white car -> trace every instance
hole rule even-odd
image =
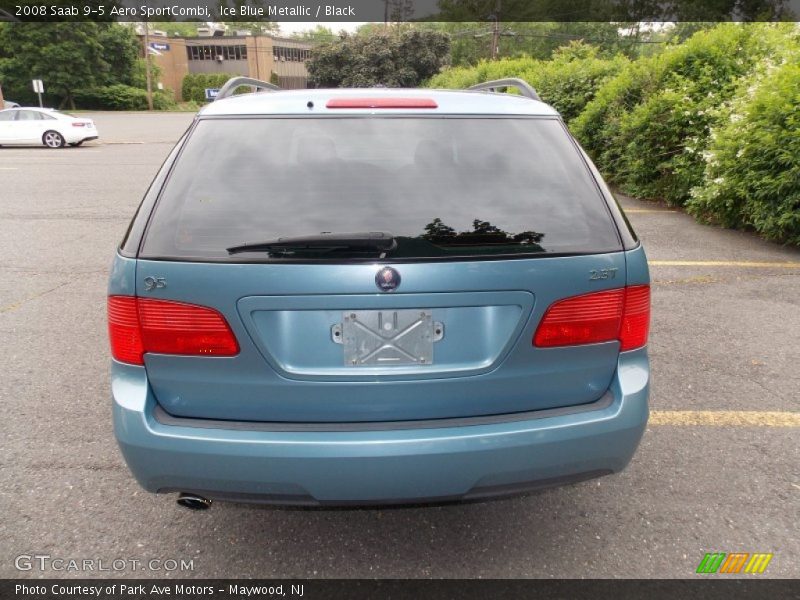
[[[72,146],[80,146],[83,142],[98,139],[98,132],[92,120],[87,118],[78,118],[50,109],[30,108],[24,107],[4,110],[0,111],[0,145],[44,145],[50,148],[60,148],[68,144]]]

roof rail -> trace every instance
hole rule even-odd
[[[474,85],[466,89],[477,91],[483,90],[491,92],[495,92],[499,87],[516,87],[520,92],[524,96],[534,100],[541,101],[540,97],[534,88],[524,80],[519,78],[508,78],[504,79],[489,81]]]
[[[223,99],[233,95],[234,91],[241,86],[248,85],[256,89],[263,89],[275,91],[280,89],[279,87],[271,83],[247,77],[233,77],[226,82],[216,95],[215,100]]]

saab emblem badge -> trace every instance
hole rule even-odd
[[[390,267],[384,267],[377,272],[375,279],[375,283],[380,290],[386,292],[391,292],[397,289],[401,281],[401,277],[398,271]]]

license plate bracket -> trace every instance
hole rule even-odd
[[[444,337],[444,324],[434,321],[431,309],[405,309],[401,310],[357,310],[345,311],[342,315],[342,322],[331,327],[332,342],[343,345],[343,358],[345,366],[356,367],[431,365],[434,359],[433,345]]]

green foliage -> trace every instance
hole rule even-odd
[[[151,21],[149,23],[150,31],[161,31],[167,34],[168,37],[193,37],[197,36],[197,27],[206,25],[205,23],[188,21],[184,22],[172,21],[165,21],[161,22]]]
[[[483,81],[511,77],[519,77],[527,81],[536,88],[542,99],[555,107],[568,123],[575,118],[594,97],[595,91],[603,81],[620,70],[628,61],[621,55],[608,60],[599,57],[597,48],[581,42],[572,42],[555,51],[552,60],[544,61],[529,58],[507,59],[496,61],[483,61],[473,68],[458,68],[450,69],[432,78],[428,83],[428,87],[462,89]]]
[[[322,25],[317,24],[313,30],[306,30],[292,34],[292,38],[303,42],[315,44],[328,43],[335,41],[337,37],[331,29]]]
[[[78,107],[82,109],[109,110],[148,110],[146,90],[120,84],[108,86],[103,86],[75,92],[75,101]],[[172,97],[172,93],[168,90],[153,91],[153,104],[155,110],[172,110],[177,106]]]
[[[182,81],[182,96],[185,101],[193,101],[199,104],[203,104],[207,102],[205,95],[205,89],[209,88],[216,89],[220,88],[232,77],[236,76],[236,74],[222,73],[198,73],[194,74],[187,74]]]
[[[133,66],[130,85],[142,89],[146,89],[146,62],[144,58],[137,58]],[[155,62],[151,60],[150,69],[151,67],[151,80],[154,82],[159,80],[161,75],[161,69]]]
[[[666,89],[654,93],[640,104],[633,107],[621,120],[615,146],[604,154],[607,161],[613,153],[615,162],[615,176],[627,192],[642,197],[666,199],[670,204],[685,198],[689,190],[702,176],[702,167],[685,152],[689,133],[694,134],[693,140],[698,141],[707,127],[707,122],[693,106],[689,97],[681,90]]]
[[[409,30],[395,33],[380,33],[368,35],[343,36],[339,42],[323,44],[314,49],[308,67],[310,81],[318,87],[367,87],[377,85],[392,87],[414,87],[438,72],[449,60],[449,37],[443,33],[432,31]]]
[[[621,57],[606,59],[595,48],[579,42],[555,51],[551,61],[522,58],[480,62],[473,68],[451,68],[428,81],[430,87],[464,88],[481,81],[519,76],[535,86],[544,100],[557,108],[606,176],[624,191],[642,197],[663,199],[674,205],[687,204],[689,212],[701,220],[729,227],[753,228],[766,238],[800,245],[800,32],[794,24],[693,24],[659,32],[673,40],[659,52],[631,61]]]
[[[278,23],[270,21],[223,21],[216,23],[223,25],[226,30],[226,35],[231,35],[237,31],[247,31],[252,35],[276,34],[280,31]]]
[[[37,77],[45,82],[45,99],[48,104],[73,108],[76,91],[93,87],[132,83],[133,70],[138,50],[136,39],[130,28],[114,23],[72,22],[53,22],[49,23],[12,23],[0,28],[0,46],[3,50],[0,60],[0,75],[6,96],[28,104],[34,102],[36,97],[31,90],[30,80]]]
[[[733,97],[741,79],[751,73],[760,60],[770,56],[778,56],[786,49],[792,26],[721,24],[712,29],[699,31],[682,44],[672,46],[660,54],[633,62],[598,90],[595,98],[572,124],[575,134],[606,174],[626,192],[646,198],[662,198],[673,204],[682,205],[689,196],[690,190],[702,182],[704,166],[701,158],[712,126],[717,118],[718,108]]]
[[[689,212],[704,221],[718,223],[727,227],[751,227],[768,239],[800,245],[800,72],[799,53],[778,68],[766,63],[763,73],[757,73],[752,80],[743,85],[742,95],[733,102],[725,113],[726,118],[714,130],[705,157],[704,180],[693,191],[687,206]]]
[[[178,105],[174,98],[174,95],[172,90],[166,88],[162,90],[154,90],[152,94],[154,110],[177,110]]]
[[[560,0],[463,0],[437,0],[438,13],[433,18],[439,21],[465,21],[490,20],[497,14],[504,22],[521,22],[544,21],[555,16],[566,17],[579,14],[586,15],[588,9],[592,21],[611,22],[685,22],[690,21],[723,22],[737,18],[742,21],[767,21],[790,18],[794,15],[791,9],[792,3],[781,0],[716,0],[712,2],[700,2],[696,0],[672,0],[668,2],[644,1],[612,2],[566,2]]]
[[[497,41],[497,58],[533,58],[547,61],[561,48],[574,42],[593,45],[600,57],[609,58],[621,53],[635,58],[644,46],[639,42],[654,37],[654,33],[631,34],[630,30],[621,23],[601,22],[511,22],[500,24]],[[484,21],[480,22],[443,22],[414,24],[417,28],[446,32],[451,38],[451,65],[461,67],[477,66],[482,60],[492,59],[493,23]]]
[[[571,124],[573,132],[602,169],[607,173],[611,172],[610,165],[614,165],[618,152],[618,146],[614,143],[619,119],[624,114],[633,109],[642,99],[647,89],[656,87],[652,84],[653,75],[645,61],[641,60],[629,64],[597,89],[594,98]],[[606,121],[616,116],[612,124]]]
[[[144,62],[139,57],[140,46],[133,28],[116,24],[107,25],[102,24],[99,31],[99,42],[102,48],[102,57],[108,67],[99,78],[99,82],[105,85],[111,85],[119,83],[127,85],[134,85],[135,67],[138,62]]]
[[[572,42],[556,50],[553,55],[553,59],[543,64],[538,77],[537,84],[547,102],[557,108],[567,122],[571,122],[594,97],[595,91],[606,79],[616,73],[629,62],[622,54],[610,59],[599,58],[597,48],[580,42]]]

